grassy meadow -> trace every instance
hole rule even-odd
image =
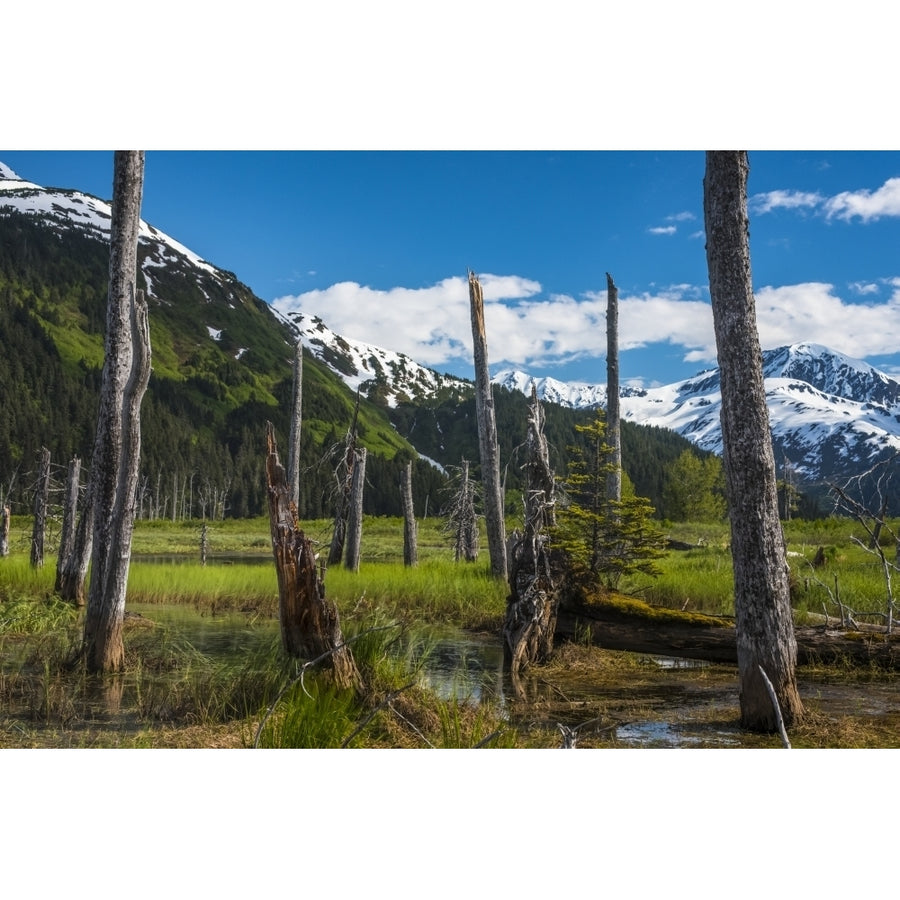
[[[56,545],[51,531],[43,569],[29,564],[30,517],[13,518],[10,556],[0,560],[0,747],[559,747],[558,721],[585,721],[587,707],[595,712],[596,732],[585,733],[581,746],[617,746],[610,723],[627,716],[672,716],[671,703],[645,658],[574,644],[559,648],[556,659],[536,676],[536,684],[553,685],[524,711],[514,705],[440,698],[422,682],[421,672],[432,650],[433,629],[448,627],[497,636],[505,612],[506,585],[490,578],[485,539],[477,564],[455,564],[440,519],[423,520],[419,526],[419,565],[403,566],[401,519],[365,518],[359,573],[335,566],[325,574],[326,594],[335,601],[367,688],[359,697],[340,693],[282,656],[277,621],[277,587],[267,519],[208,522],[208,564],[199,564],[200,522],[137,522],[126,609],[126,670],[121,676],[91,677],[78,664],[82,613],[53,596]],[[838,596],[858,620],[877,622],[886,608],[886,584],[879,559],[853,539],[864,535],[849,519],[785,524],[797,622],[839,617]],[[619,588],[659,606],[725,615],[734,614],[727,525],[669,525],[666,533],[694,549],[670,552],[659,562],[660,576],[625,578]],[[797,731],[798,746],[883,746],[897,743],[900,723],[887,727],[862,715],[836,718],[817,713]],[[233,634],[233,650],[223,655],[200,650],[170,624],[172,609]],[[684,676],[719,693],[735,691],[734,671],[720,666]],[[328,549],[330,522],[306,522],[306,534]],[[741,746],[776,746],[765,735]],[[633,687],[623,701],[620,686],[623,679]],[[825,564],[812,566],[819,547]],[[590,701],[571,699],[587,689]],[[722,715],[708,707],[714,725]]]

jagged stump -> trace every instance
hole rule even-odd
[[[268,421],[266,470],[272,543],[279,588],[279,606],[282,640],[285,653],[292,657],[319,661],[339,688],[361,690],[362,680],[349,647],[344,643],[337,608],[325,595],[324,580],[320,572],[312,544],[300,527],[295,506],[290,499],[290,491],[284,467],[280,464],[272,423]]]

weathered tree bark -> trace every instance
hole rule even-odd
[[[606,273],[608,289],[607,316],[607,392],[606,441],[610,448],[610,470],[607,476],[606,493],[607,500],[616,503],[621,502],[622,474],[621,433],[618,340],[618,291],[611,275]]]
[[[46,448],[42,448],[35,492],[33,510],[34,516],[30,558],[31,566],[35,568],[42,568],[44,563],[44,548],[46,529],[46,521],[49,502],[50,476],[50,451]]]
[[[364,493],[367,450],[363,447],[356,451],[348,513],[345,568],[355,572],[359,571],[361,547],[363,512],[363,497]]]
[[[409,461],[402,471],[401,480],[401,504],[404,522],[404,565],[408,567],[416,566],[418,561],[417,546],[417,525],[414,513],[412,483],[412,461]]]
[[[151,354],[147,305],[141,292],[136,291],[137,251],[145,156],[142,151],[116,151],[115,160],[110,247],[110,276],[104,363],[97,430],[92,460],[90,497],[94,507],[93,549],[83,645],[87,669],[96,672],[119,671],[125,666],[122,634],[140,456],[140,405],[149,381]]]
[[[478,429],[481,467],[484,496],[484,512],[492,574],[496,577],[505,579],[507,575],[506,545],[503,497],[500,473],[499,450],[485,331],[483,292],[480,283],[472,271],[468,274],[474,353],[476,415]]]
[[[322,666],[338,687],[360,689],[362,681],[349,647],[344,644],[338,613],[334,604],[326,599],[324,582],[319,570],[312,544],[300,527],[296,514],[296,507],[292,506],[285,471],[280,463],[272,423],[267,423],[267,449],[266,470],[272,543],[278,581],[281,631],[284,651],[289,657],[304,658],[310,661],[321,658]]]
[[[69,462],[63,507],[61,534],[57,562],[55,585],[54,589],[58,593],[61,588],[63,573],[74,551],[78,517],[78,499],[80,484],[81,459],[76,456]]]
[[[769,695],[758,669],[761,665],[775,689],[786,725],[799,720],[803,711],[795,679],[796,645],[789,599],[789,573],[782,529],[779,520],[775,465],[770,433],[752,288],[747,207],[747,180],[749,165],[745,151],[708,151],[706,158],[704,206],[710,288],[721,381],[723,454],[731,527],[742,726],[754,730],[773,731],[777,725]]]
[[[549,450],[543,430],[544,424],[543,411],[533,384],[526,443],[525,484],[524,500],[525,516],[523,537],[515,544],[509,560],[510,569],[509,580],[510,590],[503,629],[504,653],[504,667],[511,676],[514,689],[519,694],[517,681],[521,670],[526,666],[546,661],[552,653],[559,601],[558,591],[552,575],[547,547],[547,528],[555,524],[555,479],[549,461]]]
[[[200,544],[200,554],[201,566],[206,566],[209,545],[208,538],[208,525],[204,522],[201,529]]]
[[[353,480],[353,469],[356,457],[357,421],[359,406],[359,394],[357,394],[357,401],[352,424],[346,435],[344,454],[335,472],[336,487],[335,492],[335,513],[333,533],[327,561],[329,566],[339,564],[343,558],[347,527],[347,520]]]
[[[293,381],[290,432],[289,439],[287,473],[291,492],[290,500],[299,508],[300,472],[300,453],[302,418],[302,394],[303,352],[301,340],[297,340],[293,368]]]
[[[0,557],[7,557],[9,554],[9,544],[10,522],[11,512],[8,504],[4,502],[0,508]]]
[[[560,606],[556,631],[556,640],[590,636],[592,645],[604,649],[731,664],[738,664],[737,635],[733,619],[679,613],[671,610],[652,610],[651,614],[630,611],[612,604],[578,604],[568,601]],[[900,670],[900,636],[895,634],[886,640],[885,628],[860,625],[858,630],[820,626],[795,629],[798,665],[851,665]]]
[[[73,546],[57,576],[57,591],[62,599],[74,603],[76,607],[84,607],[86,601],[85,586],[92,553],[94,512],[89,485],[87,494],[77,526]]]

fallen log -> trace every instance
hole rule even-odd
[[[616,595],[612,597],[586,602],[568,599],[560,606],[555,635],[560,639],[589,639],[594,646],[607,649],[732,664],[737,665],[736,639],[733,619],[654,607],[637,599]],[[795,628],[799,665],[847,665],[867,667],[871,665],[894,670],[900,669],[900,634],[889,635],[875,626],[861,626],[853,630],[824,626]]]

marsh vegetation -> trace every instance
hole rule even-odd
[[[199,522],[137,522],[125,617],[125,672],[115,676],[90,676],[78,660],[82,628],[79,611],[54,596],[52,565],[37,570],[28,563],[30,517],[12,518],[10,556],[0,561],[0,747],[561,747],[565,728],[577,734],[577,747],[779,747],[776,735],[752,735],[739,729],[736,668],[598,649],[583,635],[558,646],[550,663],[531,669],[523,701],[508,695],[502,678],[500,636],[507,594],[505,583],[491,577],[487,559],[457,564],[438,518],[419,523],[419,565],[403,566],[403,519],[367,518],[360,571],[335,566],[326,573],[327,594],[338,604],[346,635],[367,684],[362,696],[332,690],[312,671],[282,657],[277,624],[277,586],[266,519],[209,523],[209,559],[204,567],[199,561]],[[809,715],[790,731],[794,747],[886,747],[900,743],[900,693],[895,673],[828,666],[799,669],[800,690]],[[802,623],[838,615],[832,599],[836,578],[841,601],[861,617],[884,609],[884,582],[878,562],[852,539],[856,529],[848,519],[787,523],[795,618]],[[669,537],[698,546],[661,557],[658,578],[629,574],[618,587],[657,606],[722,615],[733,614],[726,526],[685,524],[667,528]],[[331,523],[318,520],[307,529],[327,549]]]

